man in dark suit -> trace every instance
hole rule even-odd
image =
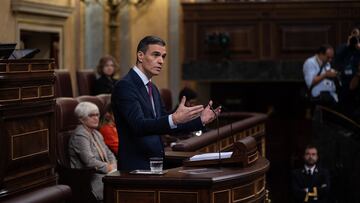
[[[295,202],[300,203],[307,202],[311,203],[312,202],[324,203],[328,202],[328,198],[330,189],[330,179],[329,174],[327,170],[322,168],[317,165],[318,155],[317,148],[313,146],[307,146],[305,150],[304,159],[305,163],[303,168],[297,169],[292,172],[292,190],[295,198]]]
[[[166,113],[157,88],[151,81],[151,78],[160,74],[166,54],[165,42],[160,38],[153,36],[147,36],[140,41],[137,48],[137,60],[136,64],[123,79],[116,83],[112,93],[112,105],[119,137],[118,162],[118,169],[123,170],[145,169],[150,170],[149,157],[164,157],[164,149],[160,135],[181,131],[193,131],[201,129],[205,125],[213,121],[220,112],[220,108],[213,110],[211,100],[205,109],[202,105],[190,107],[185,106],[186,97],[184,97],[176,111],[170,115]]]

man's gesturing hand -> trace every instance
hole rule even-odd
[[[220,106],[213,110],[212,107],[213,101],[212,103],[211,99],[209,103],[201,114],[201,120],[204,125],[205,125],[211,122],[220,114],[221,110],[221,106]]]
[[[199,105],[191,107],[187,107],[185,106],[186,98],[187,97],[183,96],[181,101],[176,111],[172,114],[172,118],[175,125],[188,122],[188,121],[192,120],[197,117],[200,116],[201,113],[204,109],[205,108],[201,105]]]

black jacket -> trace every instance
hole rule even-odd
[[[109,78],[103,75],[95,81],[94,90],[94,95],[103,94],[109,94],[111,93],[113,88],[116,81],[115,79]]]
[[[296,203],[303,203],[306,196],[306,192],[304,190],[306,187],[311,193],[313,187],[316,187],[318,192],[318,200],[314,200],[311,196],[308,201],[310,203],[315,202],[320,203],[324,203],[328,202],[329,193],[330,189],[330,178],[329,174],[327,170],[320,167],[316,166],[312,175],[307,175],[307,174],[304,168],[297,169],[292,171],[292,189],[294,197]]]

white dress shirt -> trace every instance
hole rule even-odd
[[[148,88],[147,84],[152,81],[150,80],[152,79],[147,78],[147,76],[136,66],[134,66],[133,69],[138,75],[141,79],[144,84],[144,85],[148,92]],[[169,125],[171,129],[177,128],[177,125],[175,125],[172,118],[172,114],[171,113],[168,117],[168,119]],[[153,98],[151,100],[154,113],[155,116],[156,114]]]
[[[313,175],[314,173],[314,171],[316,167],[316,165],[314,165],[311,167],[310,167],[306,165],[304,165],[305,171],[307,174],[310,169],[310,175]]]

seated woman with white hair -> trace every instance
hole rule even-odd
[[[74,132],[69,141],[69,148],[70,164],[72,168],[94,168],[96,172],[91,182],[92,193],[99,201],[103,201],[103,186],[102,177],[106,174],[113,171],[117,170],[117,161],[113,153],[112,153],[104,142],[103,137],[97,129],[99,122],[99,111],[98,107],[94,104],[89,102],[81,102],[76,106],[75,110],[75,114],[79,119],[81,124],[78,125]]]

